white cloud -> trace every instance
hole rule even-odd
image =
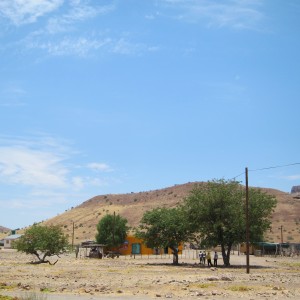
[[[6,18],[10,19],[11,22],[17,26],[24,24],[31,23],[35,22],[38,18],[44,15],[54,11],[60,7],[64,2],[64,0],[1,0],[0,5],[0,15]]]
[[[300,180],[300,174],[296,174],[294,175],[290,175],[285,177],[285,179],[292,181],[299,180]]]
[[[127,39],[123,37],[121,37],[121,38],[113,42],[112,48],[112,52],[117,54],[130,55],[138,54],[147,51],[145,52],[150,52],[158,50],[158,47],[152,47],[148,46],[138,43],[133,43],[131,42]]]
[[[109,180],[103,177],[103,178],[87,176],[83,177],[74,177],[72,181],[73,185],[73,186],[77,191],[85,188],[98,187],[108,186],[109,185],[109,181],[111,181],[111,179]]]
[[[22,51],[26,51],[40,50],[50,56],[75,56],[83,58],[97,56],[99,52],[104,53],[127,55],[132,55],[139,54],[143,52],[150,52],[157,51],[158,47],[153,47],[138,43],[131,42],[126,34],[115,36],[109,30],[95,29],[88,29],[85,33],[79,25],[89,20],[99,16],[108,14],[115,10],[116,6],[114,3],[106,5],[100,5],[88,0],[71,0],[67,1],[61,0],[31,0],[27,1],[23,0],[6,0],[2,3],[0,0],[0,15],[10,19],[12,23],[19,26],[28,23],[36,22],[39,16],[44,16],[48,14],[43,22],[39,22],[33,31],[29,32],[24,38],[13,44],[14,48],[18,47]],[[15,105],[20,102],[15,101],[5,101],[1,105]]]
[[[75,189],[77,190],[81,190],[85,186],[83,178],[82,178],[78,176],[72,178],[72,183]]]
[[[70,148],[70,142],[42,134],[39,134],[34,136],[14,137],[0,135],[0,181],[1,185],[0,202],[0,209],[10,210],[13,215],[21,218],[28,219],[27,224],[32,223],[49,217],[60,211],[63,211],[91,197],[100,193],[103,188],[119,182],[114,178],[110,178],[105,173],[113,171],[111,167],[105,163],[93,162],[89,164],[81,164],[76,160],[86,156]],[[9,216],[6,221],[9,222]]]
[[[52,138],[53,137],[42,136],[35,138],[28,139],[24,138],[18,138],[12,139],[0,136],[0,182],[7,185],[17,185],[26,188],[31,188],[30,195],[34,197],[41,195],[49,195],[49,192],[55,198],[63,192],[70,189],[81,190],[89,186],[100,186],[107,185],[107,179],[92,175],[91,171],[106,173],[113,172],[113,168],[106,163],[92,162],[80,168],[79,174],[77,166],[66,162],[72,159],[71,154],[76,154],[69,147],[65,141]]]
[[[209,27],[229,27],[237,29],[256,29],[257,24],[263,19],[263,14],[259,9],[263,2],[262,0],[228,0],[224,1],[212,0],[160,0],[159,3],[170,8],[175,9],[177,12],[176,18],[182,20],[192,22],[204,21]]]
[[[28,186],[44,186],[61,187],[65,186],[67,170],[62,164],[61,166],[62,157],[54,153],[22,147],[11,147],[0,147],[0,181],[12,184],[18,184]]]
[[[104,15],[114,10],[116,8],[112,5],[106,6],[92,6],[87,4],[86,1],[70,1],[70,10],[65,14],[49,19],[47,26],[47,31],[52,34],[69,31],[73,25],[79,22],[82,22],[88,19],[94,18],[100,15]]]
[[[27,48],[36,49],[40,49],[46,51],[49,55],[58,56],[74,55],[75,56],[85,57],[89,55],[94,51],[96,51],[110,44],[111,40],[108,38],[101,39],[93,38],[80,37],[72,38],[66,37],[59,41],[51,41],[43,42],[35,40],[36,41],[26,42]]]
[[[86,166],[89,168],[93,170],[104,172],[110,172],[114,170],[108,165],[104,163],[90,163]]]
[[[154,52],[159,50],[159,47],[155,46],[149,46],[137,43],[133,43],[123,37],[116,39],[106,37],[101,34],[98,35],[94,34],[93,36],[79,37],[65,37],[61,39],[57,38],[45,41],[43,37],[32,36],[32,35],[22,42],[28,50],[38,49],[47,52],[48,55],[55,56],[75,56],[83,58],[90,57],[105,52],[120,55],[138,55],[145,52]]]

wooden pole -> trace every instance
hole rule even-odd
[[[72,252],[74,248],[74,236],[75,226],[73,221],[73,225],[72,236]]]
[[[246,182],[246,204],[245,202],[246,207],[245,211],[246,217],[246,273],[249,274],[250,272],[249,252],[250,252],[250,241],[249,235],[250,237],[249,230],[249,197],[248,178],[248,170],[247,166],[245,170]]]
[[[113,223],[113,242],[115,248],[115,212],[114,210]]]

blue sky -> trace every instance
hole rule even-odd
[[[22,227],[52,217],[97,195],[147,191],[195,181],[205,181],[217,178],[230,179],[244,172],[245,167],[254,170],[267,167],[289,165],[285,167],[249,172],[249,185],[274,188],[290,193],[292,185],[300,185],[300,164],[299,152],[300,70],[300,3],[296,0],[96,0],[0,0],[0,212],[0,225],[12,228]],[[236,179],[244,182],[243,174]]]

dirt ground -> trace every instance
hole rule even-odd
[[[172,266],[172,256],[143,256],[97,259],[85,258],[83,254],[77,260],[74,254],[63,255],[55,265],[43,264],[37,265],[29,264],[34,258],[30,256],[10,250],[2,250],[0,252],[0,295],[6,295],[21,296],[31,294],[35,295],[35,299],[59,300],[68,299],[153,299],[157,298],[190,299],[202,298],[207,299],[282,299],[291,298],[300,299],[300,257],[260,257],[250,256],[250,273],[246,274],[246,256],[235,253],[231,257],[231,268],[222,268],[222,259],[218,260],[219,267],[215,268],[199,265],[196,250],[186,250],[179,258],[180,266]]]

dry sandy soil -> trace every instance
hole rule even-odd
[[[144,256],[97,259],[85,258],[83,254],[80,258],[76,259],[74,254],[63,255],[55,265],[43,264],[37,265],[29,264],[33,257],[10,250],[0,250],[0,295],[17,295],[22,297],[26,294],[31,293],[38,299],[56,300],[69,299],[152,299],[161,298],[184,299],[195,299],[199,298],[208,299],[284,299],[289,298],[300,299],[300,257],[258,257],[250,256],[250,274],[245,273],[246,256],[235,253],[231,257],[231,268],[225,268],[221,266],[214,268],[199,265],[195,251],[189,250],[180,255],[180,266],[172,266],[172,257],[168,256]],[[220,258],[219,265],[223,264]]]

